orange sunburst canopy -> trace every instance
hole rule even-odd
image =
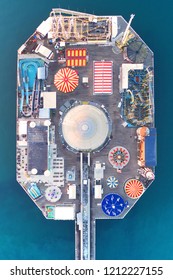
[[[124,188],[126,193],[130,198],[135,199],[139,198],[142,194],[144,190],[143,183],[136,179],[132,179],[128,180],[125,184],[125,187]]]
[[[76,71],[72,69],[65,67],[67,68],[62,68],[55,74],[54,79],[54,84],[57,88],[58,90],[62,92],[67,93],[74,91],[75,89],[78,85],[79,77]]]

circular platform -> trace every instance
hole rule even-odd
[[[117,169],[121,169],[128,164],[128,163],[130,159],[130,155],[127,149],[121,146],[117,146],[113,148],[112,148],[109,153],[108,157],[109,161],[113,166],[113,167]]]
[[[108,139],[109,134],[110,130],[109,124],[109,120],[104,111],[100,108],[94,105],[88,104],[80,104],[70,109],[65,115],[62,121],[61,128],[62,126],[62,135],[67,146],[77,151],[92,151],[100,149],[105,144]]]
[[[48,201],[53,203],[58,201],[59,200],[60,200],[62,193],[60,189],[61,188],[59,188],[56,186],[49,186],[45,191],[45,197],[47,200]]]
[[[124,200],[121,196],[117,194],[112,193],[107,195],[106,195],[102,201],[102,209],[105,214],[109,216],[116,216],[120,215],[123,211],[128,205],[128,203],[124,201]]]
[[[138,181],[140,180],[134,179],[129,179],[125,184],[124,188],[125,192],[129,198],[135,199],[139,198],[142,194],[144,190],[144,186],[143,186],[142,182]]]
[[[127,55],[130,60],[135,63],[143,63],[146,58],[148,53],[148,49],[146,48],[145,43],[144,43],[140,40],[135,39],[137,40],[132,40],[132,42],[128,44],[127,49]]]

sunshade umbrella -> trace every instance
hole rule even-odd
[[[63,92],[66,93],[74,91],[74,90],[78,85],[79,76],[78,75],[76,71],[72,69],[65,67],[67,68],[62,68],[55,74],[54,79],[54,83],[58,90]]]
[[[144,190],[144,186],[143,186],[142,182],[138,181],[140,180],[135,179],[132,179],[128,180],[125,184],[124,189],[128,197],[133,198],[131,199],[136,199],[140,197],[142,194]]]
[[[107,186],[111,188],[116,188],[118,185],[118,179],[113,176],[109,176],[107,179]]]

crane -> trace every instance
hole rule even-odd
[[[133,18],[134,18],[135,15],[133,14],[131,14],[130,19],[125,30],[123,35],[121,39],[116,42],[116,46],[117,45],[119,49],[123,50],[125,46],[126,46],[128,41],[135,36],[134,35],[133,33],[130,33],[129,29]]]
[[[122,38],[122,41],[121,42],[123,46],[126,41],[129,33],[129,29],[132,21],[135,15],[136,14],[131,14],[130,17],[130,19],[128,23]]]

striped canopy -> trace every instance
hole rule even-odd
[[[142,194],[144,190],[143,183],[136,179],[132,179],[128,180],[125,184],[124,189],[128,197],[129,197],[133,199],[135,199],[139,198]]]
[[[118,185],[118,179],[113,176],[109,176],[107,179],[107,186],[111,188],[116,188]]]
[[[57,88],[58,90],[62,92],[67,93],[74,91],[75,89],[78,85],[79,77],[76,71],[66,67],[67,68],[62,68],[55,74],[54,79],[54,84]]]

